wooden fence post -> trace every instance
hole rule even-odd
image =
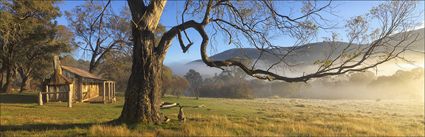
[[[68,85],[68,107],[70,107],[71,109],[72,105],[72,99],[73,95],[72,92],[71,87],[72,86]]]
[[[115,95],[115,87],[116,89],[115,85],[115,81],[113,84],[113,88],[112,88],[113,90],[112,94],[113,92],[112,98],[113,96],[113,102],[117,101],[116,100]]]
[[[56,92],[55,97],[55,98],[58,102],[59,100],[60,102],[59,97],[60,92],[59,94],[60,88],[56,86],[55,89],[55,94]]]
[[[43,105],[43,101],[42,92],[39,92],[38,97],[39,95],[39,105],[42,106]]]
[[[105,92],[106,88],[105,90],[106,86],[104,81],[103,84],[103,103],[107,103],[105,101]]]
[[[49,93],[49,88],[46,84],[46,91],[45,92],[47,93],[46,96],[46,102],[49,102],[49,96],[51,95],[47,94]]]
[[[111,83],[108,83],[108,102],[112,101],[111,100],[111,87],[112,87]]]

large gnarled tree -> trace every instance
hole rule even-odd
[[[254,1],[238,1],[220,0],[198,1],[186,1],[181,17],[181,23],[168,29],[156,42],[155,30],[160,20],[167,0],[152,0],[148,2],[141,0],[128,0],[132,18],[133,63],[132,70],[125,96],[125,103],[119,121],[126,122],[160,123],[159,107],[160,97],[162,63],[173,38],[177,37],[183,53],[187,51],[194,44],[185,30],[192,29],[201,36],[200,49],[203,62],[209,66],[219,68],[231,66],[239,67],[250,76],[261,79],[272,80],[280,80],[288,82],[304,82],[310,79],[356,71],[361,71],[371,68],[395,58],[400,54],[407,50],[410,42],[407,37],[415,37],[406,32],[401,39],[394,40],[390,35],[396,32],[404,32],[412,28],[412,16],[415,6],[415,2],[396,1],[385,3],[371,10],[369,15],[355,17],[347,23],[348,43],[335,55],[330,55],[323,59],[317,59],[313,65],[317,65],[317,71],[296,76],[289,76],[277,73],[273,68],[280,66],[290,67],[294,65],[287,61],[287,57],[294,54],[302,54],[302,52],[297,52],[299,45],[306,44],[319,29],[326,29],[326,20],[323,15],[323,11],[329,7],[330,3],[326,2],[305,2],[299,13],[291,14],[280,8],[282,3],[278,3],[266,0]],[[251,46],[261,51],[260,56],[248,65],[236,60],[211,60],[207,54],[207,48],[217,32],[227,36],[228,44],[238,46]],[[270,49],[280,49],[273,39],[277,35],[286,35],[296,40],[293,46],[284,51]],[[274,55],[278,60],[267,68],[260,68],[256,66],[262,55]],[[368,22],[374,22],[379,26],[374,29],[368,27]]]

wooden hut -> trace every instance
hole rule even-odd
[[[77,101],[80,102],[104,102],[102,103],[113,102],[115,99],[115,82],[111,80],[104,79],[89,72],[78,68],[67,66],[61,66],[58,56],[54,56],[53,61],[54,71],[50,78],[46,79],[44,82],[45,91],[40,93],[41,106],[44,99],[46,102],[53,101],[68,101],[71,108],[73,102]]]

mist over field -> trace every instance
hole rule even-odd
[[[288,83],[277,80],[276,81],[256,80],[252,77],[244,75],[239,81],[244,81],[250,91],[245,93],[250,95],[244,97],[261,98],[279,97],[302,98],[327,99],[372,99],[376,100],[385,99],[415,99],[423,102],[424,98],[424,38],[423,39],[424,28],[412,31],[414,34],[418,34],[419,39],[412,43],[409,50],[401,54],[399,58],[389,61],[359,73],[348,73],[336,76],[331,76],[309,80],[305,83],[300,82],[296,83]],[[325,58],[331,53],[338,53],[340,48],[347,44],[343,42],[336,42],[334,45],[327,42],[320,42],[316,43],[308,44],[299,47],[295,52],[300,52],[302,56],[295,55],[291,55],[287,58],[287,62],[302,62],[292,66],[280,64],[269,70],[274,73],[291,77],[297,77],[317,71],[319,65],[315,65],[315,61]],[[255,63],[255,68],[260,69],[267,70],[277,59],[271,55],[258,56],[261,54],[254,49],[246,48],[232,49],[213,55],[212,58],[218,60],[223,60],[235,58],[245,58]],[[169,64],[168,65],[175,75],[183,76],[191,69],[200,73],[204,79],[223,80],[222,74],[231,76],[233,74],[224,74],[222,70],[217,68],[209,67],[199,60],[189,62],[184,62]],[[236,70],[232,68],[223,67],[228,71],[236,74],[242,70]],[[232,85],[232,80],[227,80],[227,82],[222,83],[221,86]],[[375,59],[370,59],[367,63],[373,63]],[[221,92],[212,90],[203,92]],[[395,34],[395,39],[402,34]],[[220,97],[227,97],[223,95],[214,95]],[[211,85],[219,86],[216,82]],[[288,49],[281,48],[282,52]],[[215,90],[224,90],[219,88]],[[187,96],[192,93],[186,93]],[[238,81],[237,77],[234,81]]]
[[[387,99],[412,99],[423,102],[424,100],[424,71],[423,64],[418,63],[416,64],[388,62],[382,65],[380,65],[378,69],[372,69],[365,72],[355,73],[338,76],[329,77],[310,80],[306,83],[288,83],[277,81],[273,81],[269,82],[265,81],[261,81],[261,86],[251,86],[253,97],[266,98],[281,97],[315,99],[370,99],[374,100]],[[199,65],[187,64],[182,66],[174,65],[180,69],[178,70],[172,68],[177,75],[182,75],[190,69],[194,69],[200,73],[205,78],[210,78],[221,73],[221,69],[210,68],[205,65]],[[417,62],[423,62],[423,58],[418,58]],[[247,77],[248,81],[255,81],[253,78]],[[297,73],[292,71],[286,73]],[[282,86],[278,84],[282,82]]]

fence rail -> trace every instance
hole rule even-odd
[[[56,92],[39,92],[38,96],[39,98],[38,102],[40,106],[41,105],[42,106],[44,102],[43,101],[43,94],[47,95],[50,94],[55,94],[64,93],[68,93],[68,107],[72,107],[72,92],[64,91],[60,91]],[[49,99],[49,96],[46,96],[46,100],[48,103]]]

